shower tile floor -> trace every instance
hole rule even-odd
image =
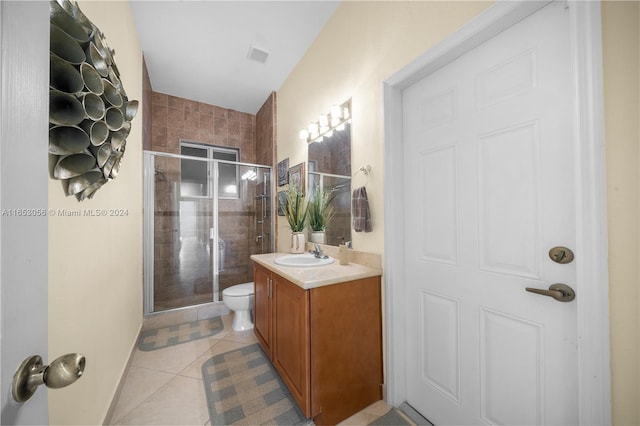
[[[201,372],[201,365],[213,356],[256,343],[257,341],[252,330],[240,332],[235,332],[231,329],[232,313],[225,313],[221,316],[225,329],[214,336],[152,351],[145,352],[135,349],[129,369],[123,383],[121,391],[110,418],[111,425],[211,425],[208,412]],[[188,310],[173,312],[152,317],[145,319],[143,329],[153,328],[190,321],[207,314],[206,308],[199,312]],[[378,401],[360,412],[342,422],[341,425],[367,425],[393,408],[384,401]],[[209,312],[220,310],[219,305],[209,308]]]

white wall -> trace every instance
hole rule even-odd
[[[119,175],[96,193],[94,199],[78,202],[74,196],[65,196],[60,181],[51,179],[49,183],[49,209],[83,210],[120,209],[127,211],[126,217],[68,217],[52,216],[49,220],[49,360],[67,352],[80,352],[87,357],[85,375],[72,386],[59,390],[48,390],[50,424],[101,424],[104,420],[142,323],[142,134],[141,108],[132,125]],[[142,57],[128,1],[81,1],[79,7],[97,27],[103,31],[109,47],[116,50],[115,57],[124,87],[130,99],[142,100]]]
[[[640,126],[640,5],[639,1],[604,1],[602,7],[603,41],[606,163],[607,171],[607,211],[608,221],[611,354],[612,398],[613,424],[640,424],[640,222]]]
[[[332,105],[353,97],[352,152],[352,172],[366,164],[373,166],[367,186],[374,230],[371,234],[353,233],[355,249],[384,254],[383,203],[383,170],[382,85],[384,80],[487,8],[492,2],[410,1],[343,1],[312,46],[278,91],[278,119],[277,162],[289,157],[291,166],[307,160],[307,146],[298,137],[298,132]],[[639,88],[640,3],[636,1],[604,1],[602,8],[607,172],[611,332],[612,404],[614,424],[640,424],[640,244],[639,225],[640,209]],[[284,219],[279,218],[277,240],[279,251],[287,251],[289,230]],[[354,180],[354,186],[365,182],[360,173]]]
[[[300,130],[316,119],[319,114],[329,112],[330,106],[352,98],[352,174],[367,163],[373,167],[367,181],[361,172],[353,180],[354,187],[366,184],[372,217],[373,233],[352,233],[354,249],[383,254],[384,245],[383,214],[383,171],[382,82],[440,40],[463,25],[491,4],[483,1],[465,2],[345,1],[340,5],[314,43],[278,91],[278,139],[277,143],[278,161],[288,157],[290,166],[307,160],[307,144],[298,137]],[[279,217],[277,240],[277,247],[282,251],[287,249],[289,229],[283,217]]]

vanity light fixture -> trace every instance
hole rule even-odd
[[[307,129],[302,129],[299,134],[300,138],[307,141],[307,143],[320,142],[326,137],[332,137],[334,129],[340,131],[345,129],[345,124],[350,122],[351,117],[350,113],[351,107],[351,100],[349,100],[340,105],[333,105],[329,114],[321,114],[318,121],[310,123]]]

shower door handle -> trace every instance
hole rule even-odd
[[[215,232],[214,228],[210,228],[209,233],[209,237],[211,240],[215,239]]]
[[[262,217],[265,218],[267,217],[266,201],[266,197],[263,197],[262,200]]]

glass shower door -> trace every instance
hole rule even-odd
[[[145,229],[152,228],[146,239],[145,255],[150,251],[152,270],[145,271],[147,276],[152,275],[152,285],[146,289],[146,309],[147,313],[173,309],[216,301],[213,282],[216,278],[214,264],[216,248],[213,244],[216,203],[216,197],[210,196],[208,192],[215,188],[211,183],[210,172],[211,164],[205,159],[169,156],[145,155],[146,170],[153,170],[148,174],[145,189],[145,196],[152,195],[146,206],[153,206],[147,213]]]
[[[145,249],[144,271],[145,275],[145,314],[203,304],[222,300],[222,291],[229,286],[253,281],[253,270],[250,258],[252,254],[272,252],[273,248],[273,201],[271,195],[271,167],[261,166],[207,158],[195,150],[189,156],[161,153],[145,152]]]
[[[249,256],[256,254],[272,252],[273,246],[272,219],[272,199],[270,193],[270,168],[261,166],[236,163],[238,179],[235,183],[237,192],[237,197],[220,197],[218,205],[218,235],[220,247],[225,253],[220,257],[219,270],[219,287],[220,297],[223,290],[234,285],[253,281],[253,266]]]

